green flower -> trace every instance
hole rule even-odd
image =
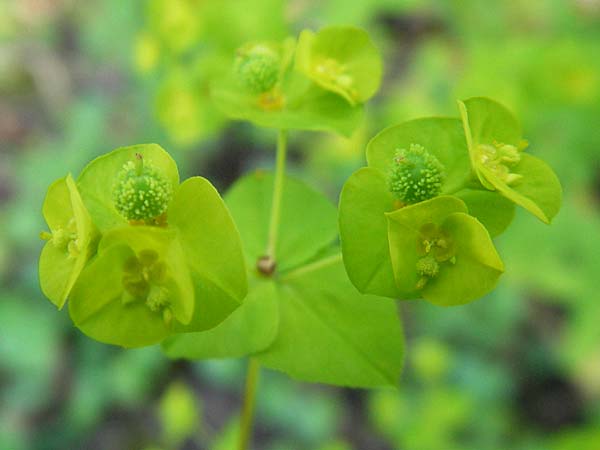
[[[443,196],[403,208],[387,214],[389,245],[393,271],[400,298],[408,299],[421,297],[437,305],[449,306],[467,303],[483,296],[493,289],[504,268],[487,231],[479,221],[468,215],[466,205],[456,197]]]
[[[78,179],[78,185],[82,198],[88,209],[95,225],[103,232],[131,221],[149,224],[164,225],[168,220],[167,210],[172,197],[176,193],[179,183],[179,177],[176,164],[168,153],[156,144],[144,144],[116,149],[95,159],[84,168]]]
[[[472,98],[459,103],[461,114],[472,166],[479,181],[485,189],[496,191],[516,204],[522,206],[544,222],[549,223],[559,210],[562,199],[562,190],[558,178],[549,166],[541,160],[523,152],[527,144],[522,138],[521,128],[514,116],[503,106],[487,98]]]
[[[97,232],[82,200],[76,185],[70,174],[52,183],[50,187],[43,205],[43,215],[51,231],[45,231],[40,234],[41,238],[48,241],[42,251],[39,263],[39,277],[42,291],[58,308],[62,308],[78,276],[93,252],[97,236]]]
[[[316,33],[305,29],[300,35],[297,49],[296,64],[296,69],[327,90],[334,92],[343,97],[352,105],[365,102],[375,94],[379,88],[382,74],[382,63],[380,54],[368,35],[362,28],[334,26],[324,28]]]
[[[468,151],[464,139],[464,134],[460,120],[453,118],[423,118],[405,122],[385,129],[371,139],[366,149],[368,165],[388,176],[391,190],[405,203],[414,203],[431,198],[436,195],[455,192],[466,184],[470,175],[470,164]]]
[[[179,185],[176,165],[168,154],[157,145],[140,145],[118,149],[96,159],[87,166],[79,177],[80,197],[71,176],[52,185],[44,206],[44,214],[52,231],[42,236],[49,240],[40,259],[40,277],[43,290],[57,306],[62,306],[69,294],[69,310],[74,323],[86,334],[102,342],[129,347],[155,344],[170,334],[206,330],[219,324],[240,305],[247,292],[246,270],[238,231],[219,194],[205,178],[193,177]],[[96,250],[92,223],[103,232],[95,257],[91,257]]]
[[[486,229],[478,219],[482,219],[498,234],[512,218],[512,209],[493,200],[503,198],[487,191],[477,191],[487,195],[481,196],[464,189],[470,179],[470,161],[460,120],[449,118],[425,118],[410,121],[385,129],[373,138],[367,146],[368,167],[358,170],[347,181],[341,193],[339,209],[339,225],[344,262],[349,278],[360,292],[401,299],[424,298],[434,303],[448,305],[468,302],[489,292],[502,270],[502,266]],[[474,256],[476,249],[460,235],[459,228],[477,239],[486,255]],[[468,267],[470,261],[474,274],[482,274],[480,279],[466,276],[461,282],[458,270]],[[416,223],[411,223],[411,230],[404,230],[399,224],[414,218]],[[459,192],[466,201],[447,194]],[[408,241],[402,240],[407,236],[411,236]]]
[[[74,324],[90,337],[102,342],[129,347],[149,345],[159,342],[172,333],[176,322],[183,325],[190,324],[195,307],[193,282],[180,244],[174,232],[155,227],[141,226],[134,227],[124,226],[109,231],[100,242],[97,256],[82,272],[72,291],[69,304],[69,311]]]

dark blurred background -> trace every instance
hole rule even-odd
[[[120,450],[231,449],[246,361],[210,361],[195,363],[167,360],[157,347],[125,351],[90,341],[72,326],[66,312],[59,312],[42,296],[37,281],[38,234],[44,227],[40,209],[48,184],[70,170],[74,175],[92,158],[119,146],[156,141],[173,154],[184,177],[198,173],[211,179],[223,193],[238,176],[255,167],[272,166],[275,132],[225,120],[211,105],[207,89],[211,74],[243,41],[277,38],[329,24],[354,24],[366,27],[383,52],[386,71],[381,92],[367,107],[367,120],[350,140],[322,133],[294,132],[291,136],[291,170],[336,200],[344,179],[363,163],[367,139],[386,126],[424,115],[457,115],[456,99],[483,94],[506,104],[521,118],[531,152],[547,160],[558,173],[565,190],[564,207],[550,228],[520,210],[514,224],[497,243],[508,268],[495,292],[471,305],[444,310],[418,301],[401,305],[408,343],[406,366],[399,390],[362,391],[293,382],[281,374],[264,370],[258,400],[255,449],[271,450],[600,450],[600,155],[600,0],[513,0],[499,3],[485,0],[263,0],[249,1],[231,0],[0,0],[0,450],[103,449]]]

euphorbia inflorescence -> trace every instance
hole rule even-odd
[[[49,240],[40,257],[40,280],[44,293],[60,308],[68,301],[70,316],[76,326],[89,336],[102,342],[129,347],[136,347],[158,343],[173,333],[199,331],[217,325],[238,306],[246,291],[245,269],[238,233],[218,193],[206,179],[193,177],[180,184],[176,164],[164,150],[155,144],[145,144],[117,149],[97,158],[86,166],[75,182],[70,175],[53,183],[44,202],[44,215],[51,232],[42,232],[42,238]],[[228,281],[232,273],[236,281]]]
[[[402,149],[398,150],[392,164],[390,179],[390,189],[395,196],[405,204],[412,204],[432,198],[439,194],[444,180],[444,168],[437,158],[426,150],[423,146],[416,144],[411,144],[408,149]]]
[[[422,298],[438,305],[458,305],[481,297],[493,289],[505,269],[491,239],[504,231],[514,217],[514,204],[521,205],[548,224],[560,209],[561,189],[557,177],[544,162],[523,151],[526,146],[518,122],[506,108],[487,98],[473,98],[459,103],[462,119],[433,117],[412,120],[384,129],[370,141],[367,148],[368,167],[360,169],[347,182],[342,192],[340,203],[340,230],[346,268],[351,279],[360,292],[402,299]]]

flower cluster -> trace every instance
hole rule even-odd
[[[211,91],[212,98],[219,109],[230,118],[248,120],[260,126],[282,129],[298,129],[329,130],[348,135],[352,133],[359,123],[362,116],[362,104],[374,95],[380,85],[382,73],[382,64],[380,54],[365,31],[356,27],[335,26],[323,28],[317,32],[303,30],[297,40],[290,37],[280,42],[264,41],[249,43],[239,48],[231,65],[229,76],[213,80]]]
[[[368,167],[358,171],[348,180],[342,192],[340,203],[340,226],[345,265],[351,280],[361,292],[403,299],[423,298],[435,304],[446,305],[462,304],[479,298],[493,289],[504,268],[491,239],[506,230],[514,215],[515,204],[523,207],[548,224],[560,209],[561,188],[557,177],[544,162],[524,152],[526,145],[517,121],[502,105],[485,98],[473,98],[459,103],[462,119],[430,118],[414,120],[385,129],[371,140],[367,149]]]
[[[169,155],[157,145],[141,145],[118,149],[92,161],[75,181],[70,175],[53,183],[45,199],[43,213],[51,231],[41,233],[41,237],[48,241],[42,252],[39,267],[41,287],[46,296],[60,309],[68,301],[70,317],[83,332],[99,341],[129,347],[154,344],[174,333],[197,331],[213,327],[226,318],[244,298],[246,291],[246,274],[238,232],[218,193],[207,180],[197,177],[191,178],[180,184],[176,165]],[[235,274],[237,282],[232,285],[230,273]],[[216,296],[222,304],[216,305],[211,298]],[[213,251],[216,244],[221,252]]]

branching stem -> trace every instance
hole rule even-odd
[[[276,245],[279,227],[281,203],[285,173],[287,146],[287,130],[280,130],[278,136],[275,175],[267,246],[264,258],[267,258],[274,265],[276,254]],[[243,407],[241,412],[239,441],[238,450],[247,450],[252,436],[253,422],[256,394],[260,369],[258,361],[250,357],[248,365]]]

